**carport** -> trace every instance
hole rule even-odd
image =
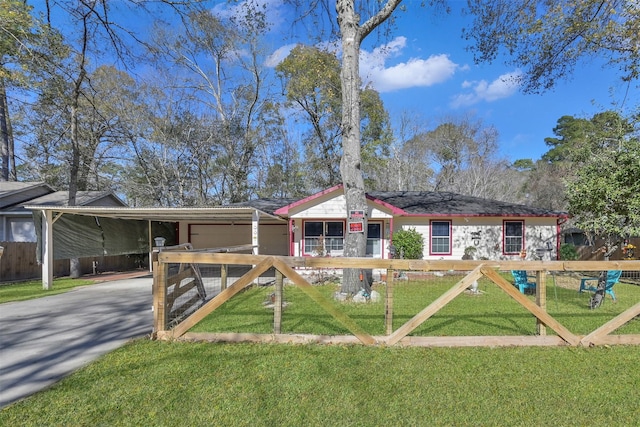
[[[153,251],[155,237],[167,238],[167,234],[175,233],[169,241],[174,240],[177,244],[185,233],[189,239],[191,225],[208,225],[212,227],[218,226],[220,230],[233,226],[246,227],[251,233],[242,233],[241,238],[250,238],[250,242],[246,241],[237,241],[238,245],[251,243],[254,254],[260,253],[260,225],[281,225],[286,231],[287,221],[279,217],[252,207],[164,208],[138,208],[82,206],[65,207],[55,206],[24,206],[28,209],[32,210],[38,239],[38,259],[42,266],[42,280],[44,289],[50,289],[53,282],[53,260],[99,256],[132,254]]]

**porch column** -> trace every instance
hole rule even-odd
[[[253,250],[252,252],[255,256],[259,254],[259,215],[258,211],[254,210],[252,214],[252,240]]]
[[[51,210],[43,210],[42,213],[43,217],[42,226],[42,280],[43,290],[51,290],[53,283],[53,272],[54,268],[53,251],[53,215]]]

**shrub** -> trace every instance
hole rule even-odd
[[[424,243],[422,235],[413,228],[400,230],[394,233],[392,239],[395,250],[396,258],[400,258],[401,253],[404,259],[423,259],[423,251]]]
[[[563,260],[577,260],[579,257],[579,255],[575,245],[571,244],[562,244],[560,248],[560,259]]]

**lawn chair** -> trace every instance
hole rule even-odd
[[[512,270],[511,272],[514,279],[514,285],[519,288],[520,292],[524,294],[526,289],[535,289],[536,285],[536,281],[532,277],[528,276],[526,270]]]
[[[605,293],[610,295],[615,302],[616,298],[612,288],[618,282],[622,272],[621,270],[609,270],[607,274],[605,289]],[[596,292],[598,286],[593,286],[586,283],[590,282],[595,281],[597,285],[599,278],[597,277],[582,278],[578,292],[587,291]]]

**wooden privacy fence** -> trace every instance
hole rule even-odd
[[[217,341],[243,341],[309,343],[358,343],[367,345],[460,346],[584,346],[622,344],[640,344],[640,334],[611,334],[616,330],[640,314],[640,301],[601,326],[585,335],[576,334],[547,312],[547,274],[557,272],[576,272],[611,270],[623,270],[627,273],[640,271],[640,261],[566,261],[436,261],[414,260],[383,260],[367,258],[311,258],[249,255],[183,251],[168,251],[154,254],[154,336],[160,339],[193,339]],[[409,335],[482,277],[489,280],[537,319],[536,334],[516,336],[415,336]],[[385,335],[375,336],[368,333],[332,301],[320,293],[299,271],[313,269],[340,269],[345,268],[370,269],[386,271],[386,288],[384,317]],[[274,271],[274,286],[273,334],[234,333],[189,333],[190,329],[239,292],[255,283],[267,271]],[[463,271],[469,272],[445,292],[395,330],[392,326],[394,307],[394,277],[398,271],[420,273],[430,272]],[[281,334],[284,277],[300,289],[352,334],[350,335]],[[199,280],[195,272],[187,273],[182,269],[172,272],[169,265],[220,265],[221,292],[207,300],[201,300],[196,307],[182,316],[170,318],[170,312],[178,297],[184,294],[184,283],[193,290]],[[524,269],[537,276],[535,301],[523,294],[498,272]],[[230,266],[253,266],[228,287],[222,274]],[[556,334],[547,335],[547,328]]]
[[[42,278],[42,266],[36,260],[36,242],[0,242],[0,246],[4,248],[3,254],[0,260],[0,282],[11,282]],[[136,254],[131,256],[123,255],[80,258],[80,267],[82,274],[91,274],[94,270],[98,272],[111,271],[123,271],[148,266],[148,256],[144,254]],[[68,259],[54,259],[53,271],[56,278],[70,275],[70,263]]]

